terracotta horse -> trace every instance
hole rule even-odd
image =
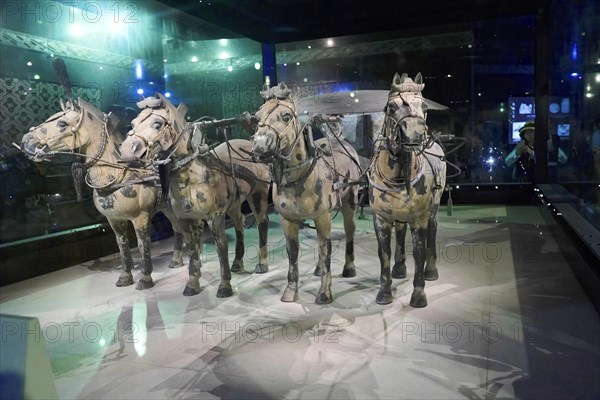
[[[295,301],[298,297],[298,278],[299,232],[300,224],[306,219],[313,219],[316,226],[319,245],[318,249],[319,255],[315,275],[321,275],[321,285],[315,303],[324,304],[334,301],[331,291],[331,242],[330,238],[332,211],[339,206],[343,215],[346,239],[345,262],[342,275],[346,277],[355,276],[354,253],[355,212],[358,204],[358,181],[360,174],[357,152],[343,139],[332,137],[321,139],[312,143],[312,137],[307,130],[301,129],[296,109],[296,102],[290,97],[291,91],[282,82],[278,86],[270,88],[266,85],[260,95],[266,100],[254,117],[258,120],[257,129],[253,137],[252,155],[257,161],[267,163],[270,167],[273,184],[273,205],[281,217],[281,221],[286,239],[289,261],[288,284],[280,300],[287,302]]]
[[[397,237],[396,262],[391,275],[397,278],[406,278],[406,267],[404,263],[404,238],[407,222],[411,230],[415,264],[414,289],[410,302],[412,307],[426,307],[427,301],[424,289],[426,280],[438,279],[436,247],[437,219],[438,210],[446,179],[446,167],[443,150],[428,134],[426,125],[427,107],[421,94],[424,86],[420,72],[413,81],[405,73],[401,76],[395,74],[384,111],[385,115],[382,131],[375,143],[374,153],[368,174],[370,203],[374,214],[374,227],[379,247],[378,252],[381,266],[380,287],[376,302],[380,304],[387,304],[392,302],[390,267],[391,245],[392,230],[395,226]]]
[[[53,115],[40,125],[31,129],[22,139],[22,149],[29,158],[35,162],[48,161],[56,154],[72,153],[77,149],[85,158],[86,182],[93,190],[93,201],[99,212],[106,217],[116,236],[123,270],[115,286],[127,286],[133,284],[133,264],[127,232],[127,222],[131,221],[135,229],[138,247],[142,258],[141,265],[142,275],[135,289],[147,289],[154,285],[151,275],[153,269],[150,248],[151,217],[158,210],[162,211],[172,223],[175,234],[175,248],[170,267],[183,266],[182,254],[183,236],[172,211],[164,200],[158,174],[144,170],[129,168],[120,161],[119,148],[121,137],[111,118],[96,107],[82,99],[68,102],[66,106],[61,100],[62,111]]]
[[[137,104],[143,110],[132,122],[133,128],[122,146],[122,156],[129,161],[150,163],[159,160],[171,160],[169,200],[182,225],[187,243],[194,247],[190,257],[189,278],[183,293],[187,296],[198,294],[200,290],[201,263],[199,257],[202,246],[202,231],[204,220],[208,221],[214,237],[220,262],[221,280],[216,297],[227,297],[233,294],[230,271],[238,272],[243,272],[244,240],[244,217],[241,211],[242,202],[247,201],[255,216],[259,232],[259,259],[254,272],[261,273],[267,271],[267,232],[268,226],[267,211],[270,182],[267,168],[248,159],[250,141],[238,139],[225,142],[212,149],[202,144],[202,140],[192,135],[192,127],[185,119],[187,109],[182,102],[176,107],[162,95],[158,93],[156,97],[148,98]],[[235,258],[230,270],[228,258],[228,243],[225,231],[226,213],[231,218],[236,232],[236,245]]]

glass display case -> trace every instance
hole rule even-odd
[[[0,26],[0,159],[0,197],[0,245],[4,248],[57,235],[83,230],[105,230],[108,226],[104,217],[93,206],[91,189],[85,187],[79,201],[73,182],[71,164],[80,157],[67,154],[56,156],[51,162],[33,163],[13,143],[19,144],[23,134],[60,110],[60,100],[66,100],[65,90],[53,69],[53,59],[60,58],[65,61],[75,98],[82,98],[117,118],[122,136],[128,133],[130,120],[137,115],[136,102],[145,96],[162,93],[176,104],[183,102],[189,107],[188,119],[193,120],[205,116],[220,118],[256,109],[260,103],[259,90],[262,84],[261,44],[154,1],[104,1],[84,3],[36,0],[3,2]],[[234,130],[233,136],[245,135],[242,131]],[[223,140],[213,135],[212,141]]]
[[[204,117],[227,118],[258,109],[261,103],[259,92],[266,77],[272,82],[286,82],[300,99],[311,97],[327,103],[329,96],[362,91],[387,92],[395,72],[414,75],[421,71],[425,83],[424,96],[443,107],[428,112],[429,131],[447,135],[443,145],[449,150],[460,147],[447,158],[461,170],[448,169],[450,187],[507,191],[512,186],[525,186],[531,192],[534,183],[560,184],[561,192],[591,224],[599,228],[600,132],[598,127],[600,90],[599,7],[597,2],[550,1],[547,14],[481,20],[392,31],[283,43],[259,43],[157,1],[121,1],[75,2],[38,0],[2,2],[0,24],[0,200],[0,248],[4,249],[30,242],[83,230],[107,230],[107,222],[94,208],[89,187],[78,197],[72,180],[72,164],[78,156],[62,154],[49,163],[32,163],[16,147],[24,133],[60,110],[59,100],[66,94],[52,66],[54,58],[62,58],[66,63],[75,97],[80,97],[119,119],[121,134],[127,134],[130,119],[137,114],[136,102],[159,91],[176,103],[185,102],[190,121]],[[374,138],[381,129],[382,112],[363,110],[359,98],[352,98],[354,107],[334,113],[343,115],[344,134],[356,147],[362,158],[369,159]],[[543,137],[549,146],[542,151],[538,146],[537,172],[519,178],[507,158],[521,140],[519,129],[528,121],[538,121],[545,117]],[[234,127],[229,137],[249,137],[247,132]],[[215,132],[208,132],[210,142],[224,140]],[[535,109],[547,101],[547,110]],[[538,92],[545,83],[548,93]],[[472,202],[485,198],[473,196]]]

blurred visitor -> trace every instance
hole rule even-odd
[[[535,172],[535,164],[536,158],[534,148],[535,126],[533,121],[528,121],[519,131],[521,140],[505,159],[505,163],[509,168],[512,167],[513,171],[512,177],[515,182],[533,181]],[[558,164],[563,164],[567,162],[567,156],[560,147],[559,139],[557,135],[548,139],[548,153],[549,167],[553,161],[553,166],[556,171]],[[552,172],[548,171],[552,174],[556,175],[557,171]],[[550,178],[553,179],[552,175]]]
[[[505,159],[505,163],[508,168],[513,167],[512,179],[517,182],[530,181],[533,179],[534,173],[535,158],[534,147],[534,141],[535,127],[533,121],[529,121],[518,131],[521,139],[514,149],[511,151]]]

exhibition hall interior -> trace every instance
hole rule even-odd
[[[500,399],[600,399],[600,99],[600,3],[593,1],[560,0],[438,1],[410,4],[400,2],[178,0],[115,1],[11,0],[0,2],[0,398],[59,399]]]

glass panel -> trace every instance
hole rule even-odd
[[[548,164],[549,182],[559,183],[573,195],[573,200],[579,212],[596,227],[600,229],[600,6],[597,2],[583,2],[575,4],[564,0],[557,0],[552,2],[550,30],[551,45],[550,64],[551,80],[550,84],[551,98],[548,126],[550,135]]]
[[[136,103],[141,97],[163,93],[175,103],[184,102],[189,108],[188,119],[192,120],[204,116],[219,118],[232,117],[241,112],[255,110],[260,103],[259,90],[262,83],[261,44],[255,42],[153,1],[136,2],[128,1],[66,2],[37,0],[2,2],[0,26],[0,150],[0,193],[2,200],[0,207],[0,243],[4,246],[19,240],[39,238],[52,233],[59,234],[74,229],[93,229],[107,221],[93,206],[91,189],[84,184],[79,203],[72,176],[72,162],[82,160],[74,155],[58,154],[49,162],[35,163],[29,160],[14,146],[29,129],[40,124],[60,110],[59,99],[66,100],[65,90],[53,68],[53,61],[58,58],[64,59],[73,90],[73,97],[84,99],[106,113],[112,112],[111,120],[123,136],[130,130],[129,122],[137,113]],[[231,136],[246,135],[235,129]],[[212,140],[224,140],[215,136]]]
[[[506,164],[505,159],[519,141],[518,130],[514,138],[513,131],[517,126],[534,117],[533,77],[534,45],[534,17],[516,18],[491,20],[483,22],[368,35],[331,38],[277,45],[277,79],[295,87],[300,97],[317,96],[309,114],[332,102],[339,92],[357,96],[345,102],[346,108],[328,109],[333,113],[343,114],[348,118],[366,121],[366,128],[360,132],[350,126],[350,135],[362,156],[370,154],[372,141],[381,129],[385,96],[377,100],[379,104],[371,111],[371,104],[363,101],[356,91],[374,90],[388,92],[394,73],[408,73],[411,78],[421,71],[425,85],[423,97],[446,106],[447,110],[430,109],[427,120],[430,132],[452,135],[462,139],[444,140],[447,151],[454,148],[462,141],[466,141],[462,147],[449,156],[449,160],[460,168],[461,174],[452,178],[449,182],[485,183],[489,184],[528,181],[531,177],[516,173],[514,163]],[[522,110],[511,113],[511,106],[518,100]],[[448,174],[455,174],[456,170],[450,167]]]

